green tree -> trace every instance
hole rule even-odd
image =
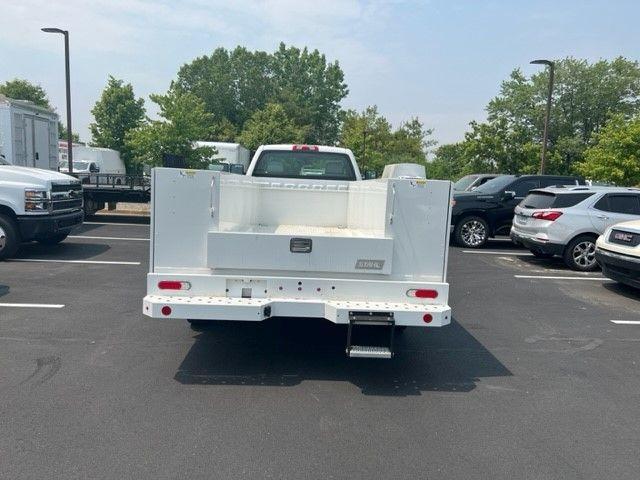
[[[465,165],[461,160],[464,154],[464,146],[462,142],[457,143],[440,145],[435,151],[435,156],[427,165],[427,177],[435,179],[455,180],[463,176],[463,172]]]
[[[578,164],[578,171],[587,178],[600,181],[611,182],[620,185],[640,185],[640,115],[628,120],[621,113],[612,117],[594,138],[595,143],[584,152],[584,160]]]
[[[262,144],[299,143],[303,142],[306,134],[306,127],[297,126],[287,114],[285,110],[281,105],[271,103],[266,105],[264,109],[256,111],[246,123],[244,128],[237,140],[252,151]]]
[[[316,50],[299,49],[281,44],[276,52],[272,54],[261,51],[252,52],[243,47],[237,47],[231,51],[219,47],[211,55],[200,57],[181,67],[171,88],[183,93],[188,92],[197,96],[204,102],[206,110],[214,116],[214,125],[210,132],[212,140],[226,139],[231,140],[245,129],[245,124],[255,112],[265,109],[267,103],[280,104],[297,127],[305,129],[305,136],[302,140],[308,143],[325,143],[332,144],[337,141],[340,122],[340,102],[348,92],[342,71],[337,62],[327,62],[326,58]]]
[[[31,83],[26,80],[15,78],[17,79],[7,81],[0,85],[0,93],[10,98],[18,100],[25,100],[30,101],[39,106],[49,109],[52,109],[46,93],[42,87]]]
[[[126,148],[125,140],[127,132],[141,125],[145,117],[144,100],[140,98],[136,99],[131,84],[126,84],[121,80],[109,76],[107,85],[91,111],[96,122],[89,124],[93,142],[96,146],[114,149],[120,152],[128,171],[131,167],[131,152]]]
[[[361,170],[373,170],[380,174],[386,164],[408,162],[426,165],[426,150],[434,144],[429,138],[432,132],[431,130],[425,130],[423,124],[417,119],[412,119],[394,130],[388,120],[379,113],[376,106],[371,106],[359,113],[351,109],[345,113],[341,131],[339,144],[353,151]]]
[[[134,164],[146,164],[154,166],[162,165],[163,154],[170,154],[183,157],[190,168],[203,168],[208,163],[208,159],[217,152],[209,147],[193,148],[193,142],[207,137],[213,123],[213,116],[205,110],[205,106],[201,99],[192,94],[178,92],[170,90],[166,95],[150,95],[151,100],[159,106],[161,120],[147,120],[143,125],[128,131],[125,135],[125,146],[130,151]]]

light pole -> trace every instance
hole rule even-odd
[[[548,136],[548,129],[550,114],[554,77],[554,62],[544,59],[540,59],[529,62],[532,64],[545,65],[549,66],[549,83],[545,118],[544,122],[543,141],[541,159],[540,173],[544,174],[545,170]]]
[[[72,141],[72,131],[71,108],[70,79],[69,45],[69,32],[58,28],[42,28],[41,30],[46,33],[52,33],[61,34],[64,36],[65,52],[65,64],[66,86],[66,106],[67,128],[67,149],[68,171],[69,174],[73,174],[73,164]]]

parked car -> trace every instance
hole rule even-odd
[[[571,188],[550,188],[533,190],[515,209],[515,220],[510,232],[512,240],[527,247],[537,257],[546,257],[561,256],[569,267],[575,270],[588,271],[598,268],[595,254],[596,246],[596,238],[612,225],[624,221],[640,218],[640,189],[616,187],[573,187]]]
[[[459,192],[472,191],[481,185],[501,175],[499,174],[471,174],[462,177],[457,181],[453,184],[453,188],[454,192]]]
[[[476,188],[473,192],[464,192],[454,193],[454,205],[452,211],[452,224],[453,238],[458,245],[468,248],[478,248],[484,245],[488,238],[501,233],[508,234],[512,221],[515,207],[527,194],[531,190],[556,185],[584,185],[584,180],[578,177],[568,176],[522,175],[501,175]]]
[[[595,256],[602,269],[604,275],[609,278],[640,289],[640,219],[628,222],[620,223],[608,228],[597,240]]]

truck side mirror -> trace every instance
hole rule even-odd
[[[100,167],[93,163],[90,166],[90,172],[95,173],[99,173],[100,171]]]
[[[230,173],[242,175],[246,174],[245,173],[245,169],[244,165],[240,164],[231,164],[230,167]]]
[[[508,191],[503,192],[503,199],[505,200],[509,200],[515,198],[516,194],[516,192],[507,190]]]
[[[375,179],[376,177],[376,172],[372,170],[365,170],[364,175],[364,179],[366,180]]]

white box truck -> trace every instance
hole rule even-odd
[[[246,176],[202,170],[157,168],[152,171],[152,197],[150,265],[142,313],[158,319],[187,319],[192,322],[214,322],[219,320],[260,321],[276,316],[304,318],[319,317],[347,326],[347,352],[350,357],[390,358],[393,354],[393,331],[398,327],[440,327],[450,323],[451,311],[448,305],[447,263],[452,183],[421,178],[388,178],[363,181],[351,150],[333,147],[288,145],[261,146],[253,157]],[[352,345],[352,329],[361,325],[381,325],[389,328],[389,346]]]
[[[112,175],[123,175],[127,174],[125,164],[117,150],[74,143],[72,146],[73,152],[73,170],[81,179],[85,177],[90,178],[91,174]],[[68,173],[68,148],[66,142],[59,142],[59,172]]]
[[[0,95],[0,153],[8,163],[19,166],[33,167],[51,170],[58,170],[58,115],[52,111],[25,100],[16,100]]]
[[[238,143],[203,141],[197,141],[193,144],[197,147],[211,147],[216,149],[217,153],[213,155],[210,159],[212,166],[219,165],[225,165],[229,166],[236,164],[242,165],[245,171],[248,169],[250,160],[250,153],[248,149]],[[228,172],[229,168],[226,169]]]

